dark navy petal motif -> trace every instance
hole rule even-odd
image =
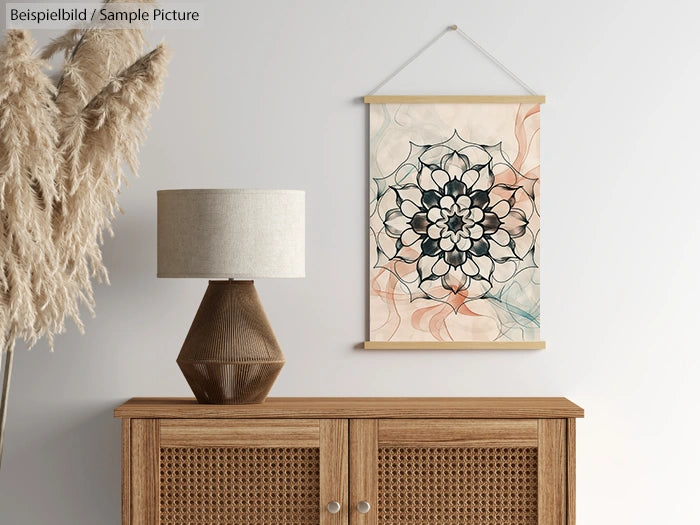
[[[378,241],[375,267],[390,270],[409,293],[412,300],[425,297],[449,304],[457,311],[467,301],[492,297],[520,271],[535,266],[534,252],[539,231],[539,215],[535,204],[534,183],[515,169],[502,152],[500,144],[488,145],[465,142],[455,131],[451,138],[439,144],[420,145],[412,143],[409,155],[388,178],[373,180],[378,187],[376,208],[385,210],[380,231],[374,231]],[[397,261],[404,265],[401,272],[394,270]],[[458,294],[464,301],[449,300]],[[410,264],[413,270],[407,272],[405,264]]]

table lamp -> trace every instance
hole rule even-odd
[[[283,354],[260,301],[252,279],[263,278],[305,277],[305,192],[291,190],[212,189],[184,189],[157,191],[157,277],[225,279],[210,281],[177,360],[178,364],[199,403],[230,404],[247,404],[263,402],[285,362]]]

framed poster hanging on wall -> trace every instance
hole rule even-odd
[[[366,96],[369,107],[370,186],[369,219],[369,339],[364,348],[545,348],[540,338],[540,276],[539,253],[540,207],[540,104],[545,101],[543,95],[506,97],[476,96]]]

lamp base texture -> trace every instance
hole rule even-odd
[[[212,281],[209,284],[177,360],[179,366],[199,403],[216,404],[252,404],[264,402],[285,361],[283,354],[270,325],[252,281]]]

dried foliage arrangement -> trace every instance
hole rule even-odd
[[[53,349],[53,335],[63,332],[66,318],[71,318],[82,332],[80,305],[95,313],[92,280],[107,281],[107,272],[102,262],[101,247],[104,230],[111,232],[110,223],[118,207],[116,199],[124,178],[123,161],[134,174],[138,169],[137,155],[152,109],[159,101],[169,56],[167,48],[162,44],[141,57],[146,41],[140,30],[90,29],[70,31],[47,46],[39,57],[33,54],[35,43],[27,31],[9,30],[0,49],[0,354],[7,351],[0,426],[4,425],[11,359],[16,339],[23,339],[30,348],[44,336]],[[65,62],[56,86],[46,73],[47,59],[59,52],[64,52]],[[0,455],[2,451],[2,433],[0,428]]]

